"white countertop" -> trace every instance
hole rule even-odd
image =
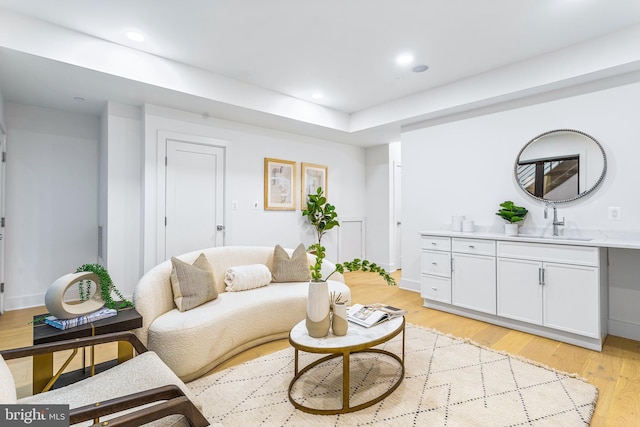
[[[507,236],[503,233],[492,230],[477,229],[475,232],[456,232],[451,230],[442,229],[438,230],[419,231],[420,236],[434,236],[485,239],[507,241],[516,241],[549,244],[557,244],[579,246],[599,247],[633,249],[640,249],[640,233],[636,232],[607,231],[597,230],[589,230],[578,232],[573,231],[572,235],[551,237],[549,233],[544,233],[533,230],[524,230],[517,236]],[[588,238],[591,240],[579,240],[584,238]],[[539,237],[543,234],[549,237]]]

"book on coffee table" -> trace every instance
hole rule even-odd
[[[352,322],[367,328],[381,323],[392,318],[402,316],[407,313],[406,311],[395,307],[380,303],[365,305],[355,304],[350,307],[347,313],[347,319]]]

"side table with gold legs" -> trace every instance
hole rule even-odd
[[[142,326],[142,317],[134,308],[126,308],[118,311],[116,316],[98,320],[94,322],[64,330],[60,330],[45,324],[34,325],[33,332],[33,345],[64,340],[98,335],[115,332],[129,331]],[[50,389],[77,353],[77,348],[67,359],[54,376],[53,369],[53,354],[38,355],[33,357],[33,390],[34,394]],[[118,364],[133,357],[133,348],[128,342],[118,342]],[[91,348],[90,359],[91,371],[90,375],[94,375],[94,359],[93,348]],[[34,316],[34,320],[42,316]]]

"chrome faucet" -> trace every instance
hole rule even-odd
[[[565,224],[565,220],[564,216],[562,221],[558,221],[557,214],[557,209],[555,203],[547,201],[545,205],[544,214],[544,216],[545,220],[548,216],[548,209],[550,205],[553,209],[553,236],[559,236],[558,227],[559,226],[564,226]]]

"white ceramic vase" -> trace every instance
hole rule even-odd
[[[508,236],[513,236],[518,235],[518,231],[519,225],[516,223],[508,223],[506,224],[505,225],[505,235]]]
[[[332,321],[332,328],[333,334],[337,336],[341,336],[346,335],[348,328],[346,305],[343,301],[334,303]]]
[[[310,281],[309,283],[307,304],[306,317],[306,327],[310,336],[318,338],[328,335],[331,323],[330,318],[330,302],[327,281],[322,281],[318,282]]]

